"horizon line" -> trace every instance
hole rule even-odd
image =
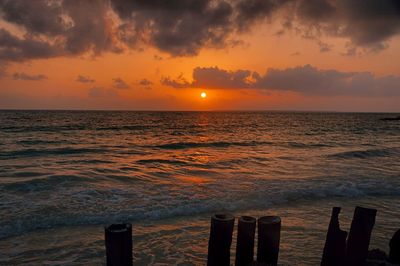
[[[219,109],[213,110],[173,110],[141,109],[137,110],[133,109],[60,109],[42,109],[36,108],[28,109],[30,108],[25,109],[13,108],[0,108],[0,111],[64,111],[87,112],[285,112],[308,113],[387,113],[396,114],[400,113],[400,111],[349,111],[327,110],[300,110],[292,109],[294,110],[286,109],[223,109],[217,110]]]

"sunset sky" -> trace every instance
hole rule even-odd
[[[0,0],[0,109],[105,109],[128,110],[313,110],[336,111],[383,111],[400,112],[400,1],[394,0],[151,0]],[[207,97],[200,97],[206,91]]]

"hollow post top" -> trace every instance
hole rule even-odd
[[[131,229],[132,225],[129,223],[122,223],[120,224],[112,224],[108,226],[105,227],[105,229],[106,231],[116,233],[125,232]]]
[[[230,221],[234,219],[234,216],[233,215],[224,213],[225,214],[220,213],[222,214],[216,214],[212,216],[213,221],[214,220],[223,222],[224,221]]]
[[[263,216],[258,219],[258,223],[265,224],[274,224],[281,223],[281,218],[278,216]]]

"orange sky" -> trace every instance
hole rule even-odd
[[[283,70],[310,65],[318,71],[333,70],[344,73],[369,72],[376,78],[392,76],[398,79],[400,72],[400,44],[400,38],[395,35],[384,40],[387,47],[377,52],[369,50],[363,46],[355,46],[359,54],[351,56],[344,55],[349,46],[350,38],[324,35],[318,38],[305,38],[303,34],[292,31],[281,35],[277,34],[282,28],[280,19],[256,23],[243,33],[233,32],[229,38],[242,41],[239,45],[233,46],[227,44],[220,47],[209,47],[205,45],[194,55],[175,55],[168,51],[163,51],[156,45],[145,42],[136,47],[124,47],[123,52],[118,53],[108,50],[101,51],[94,55],[91,49],[72,55],[58,55],[47,58],[30,58],[19,60],[0,59],[3,64],[3,75],[0,79],[0,108],[5,109],[111,109],[134,110],[321,110],[344,111],[400,111],[400,86],[394,94],[371,94],[367,92],[325,95],[325,93],[305,93],[296,89],[256,88],[257,86],[238,88],[222,88],[196,87],[192,74],[194,69],[216,67],[229,73],[239,70],[247,70],[264,75],[269,68]],[[29,27],[10,22],[3,18],[0,27],[17,36],[23,36],[30,33]],[[183,88],[175,88],[162,83],[165,78],[178,81],[183,80],[194,85]],[[328,44],[329,51],[320,51],[321,43]],[[92,81],[83,83],[77,81],[80,75]],[[208,92],[206,100],[199,97],[202,91]],[[114,80],[119,79],[124,83],[119,85]],[[145,78],[150,84],[140,84]],[[16,73],[26,75],[17,77]],[[36,78],[41,74],[45,78]],[[315,86],[310,82],[309,87]]]

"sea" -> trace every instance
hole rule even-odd
[[[257,218],[266,215],[279,215],[282,220],[281,242],[279,260],[279,265],[319,265],[330,217],[332,206],[343,207],[340,219],[342,229],[348,231],[355,206],[378,209],[370,247],[389,251],[388,243],[393,234],[400,226],[400,121],[385,121],[381,118],[398,116],[400,114],[376,113],[285,112],[270,111],[260,112],[145,112],[123,111],[24,111],[2,110],[0,114],[0,265],[105,265],[104,225],[124,222],[133,223],[133,265],[206,265],[210,218],[214,213],[230,213],[237,217],[248,214]],[[232,262],[235,254],[236,233],[233,235]]]

